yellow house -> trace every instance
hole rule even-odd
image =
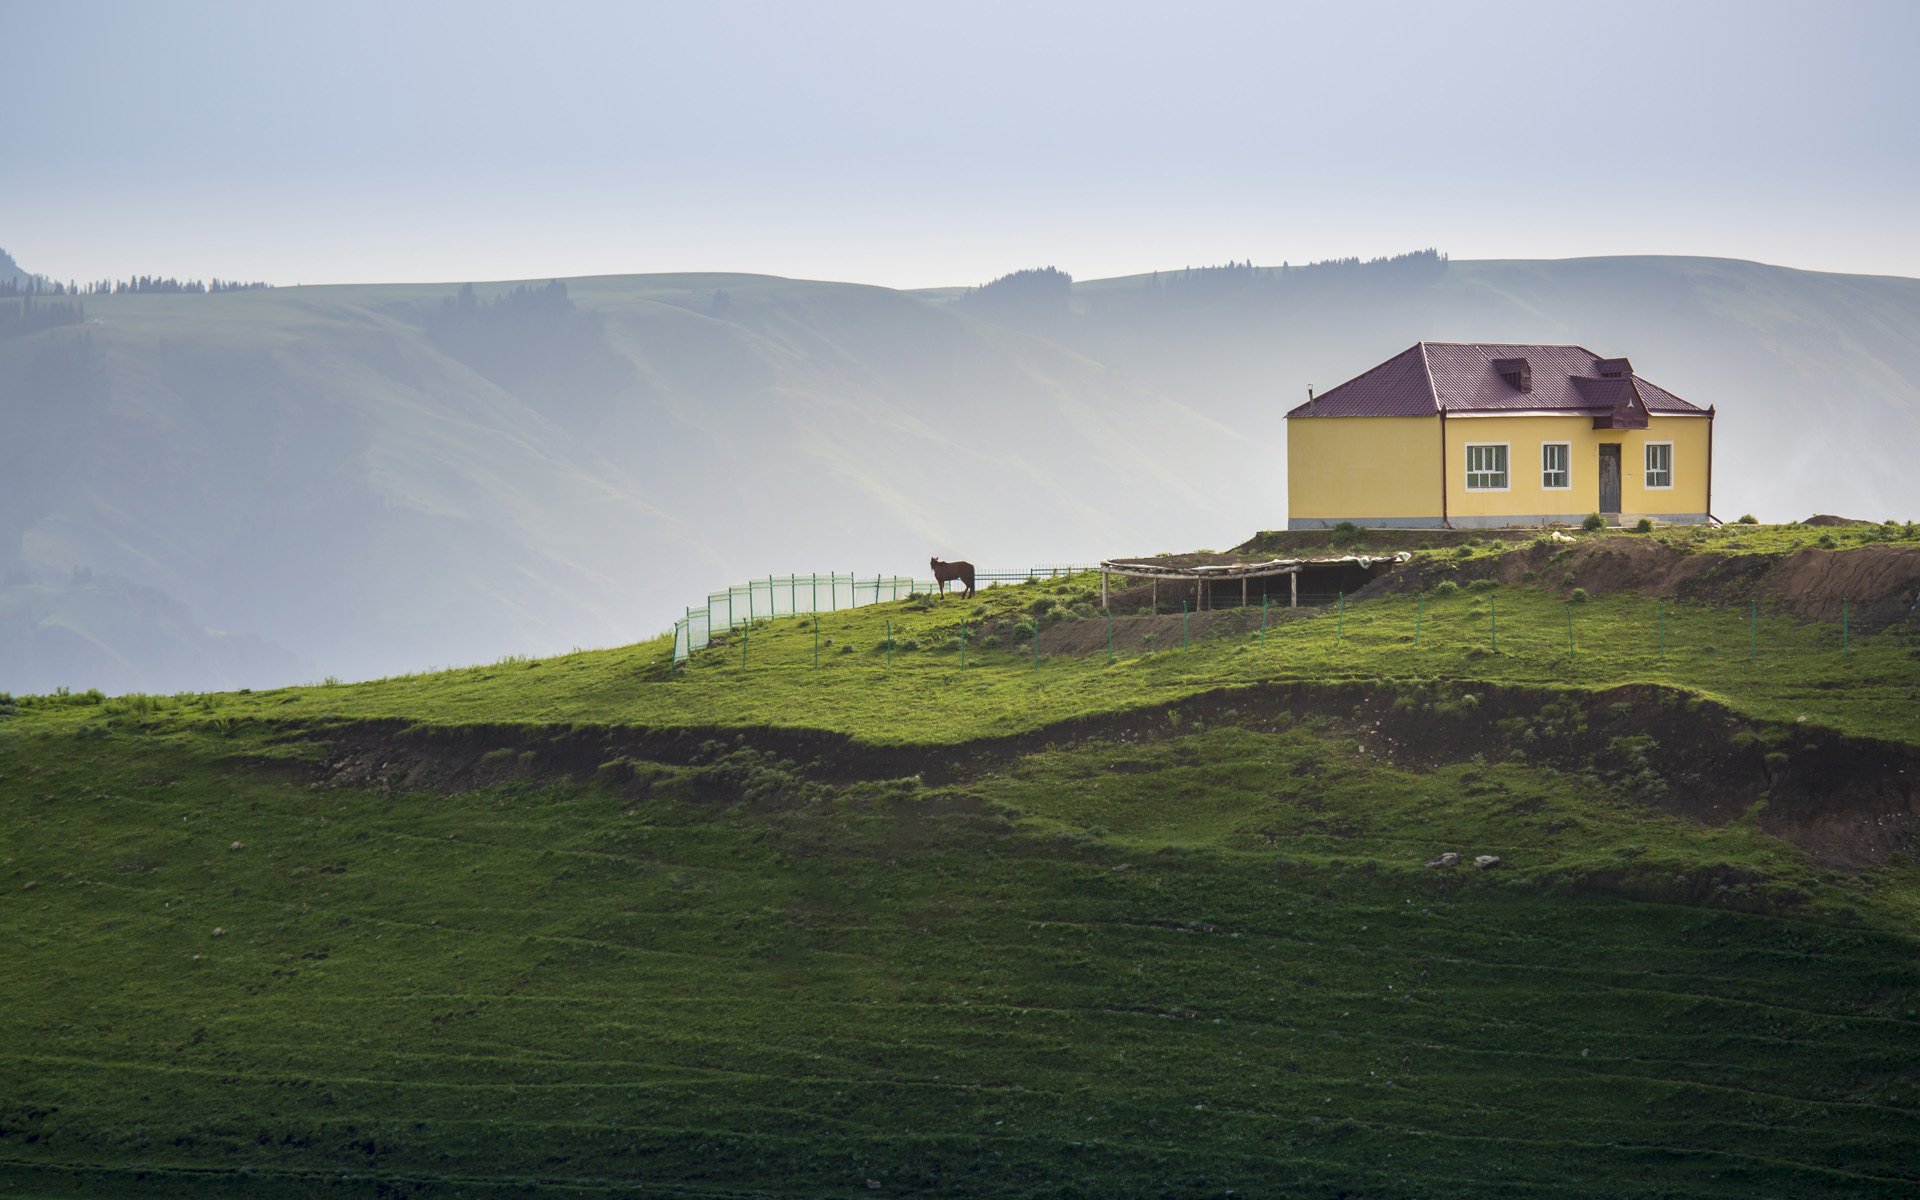
[[[1614,524],[1646,518],[1673,524],[1709,521],[1714,408],[1702,409],[1637,376],[1626,358],[1603,358],[1577,345],[1420,343],[1288,413],[1289,529],[1326,528],[1344,521],[1363,526],[1399,528],[1482,528],[1580,522],[1595,511]]]

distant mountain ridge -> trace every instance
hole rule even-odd
[[[0,249],[0,283],[13,282],[23,285],[31,278],[17,263],[7,251]]]
[[[41,589],[0,605],[0,623],[61,619],[96,650],[60,659],[68,638],[0,628],[0,690],[200,688],[285,682],[293,670],[350,677],[624,641],[656,632],[712,588],[756,574],[814,570],[912,572],[931,554],[1005,565],[1222,545],[1285,523],[1284,413],[1312,384],[1325,389],[1421,339],[1573,342],[1632,359],[1638,371],[1694,403],[1718,405],[1715,511],[1784,519],[1824,510],[1878,518],[1920,512],[1909,447],[1920,443],[1920,281],[1804,272],[1726,260],[1655,258],[1469,262],[1419,255],[1389,263],[1227,268],[1070,283],[1039,271],[1017,288],[922,292],[734,274],[600,277],[515,284],[298,287],[207,295],[88,296],[88,324],[0,340],[0,469],[12,483],[0,503],[0,568],[10,588]],[[57,602],[78,567],[161,595],[200,630],[224,630],[221,654],[167,652],[143,606]]]

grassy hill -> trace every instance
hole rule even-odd
[[[613,276],[528,285],[395,284],[88,298],[84,324],[0,337],[0,470],[10,483],[0,504],[0,648],[0,682],[10,691],[222,689],[327,677],[357,678],[649,637],[710,589],[771,571],[908,572],[933,554],[1011,567],[1225,542],[1247,527],[1285,525],[1283,412],[1312,383],[1326,388],[1420,338],[1571,340],[1630,355],[1647,376],[1718,409],[1715,507],[1783,520],[1826,510],[1877,519],[1920,506],[1906,450],[1920,435],[1920,282],[1811,273],[1722,260],[1661,258],[1446,263],[1436,259],[1367,265],[1185,272],[1071,284],[1048,276],[1034,294],[919,292],[743,275]],[[78,569],[128,586],[68,595]],[[229,650],[182,662],[183,639]],[[78,622],[76,637],[45,619],[56,609]]]
[[[1086,577],[845,611],[810,620],[771,620],[671,668],[665,642],[354,685],[170,697],[50,696],[0,700],[0,1191],[20,1196],[1728,1196],[1908,1196],[1920,1185],[1920,875],[1914,855],[1920,769],[1920,641],[1898,597],[1920,583],[1912,526],[1584,538],[1578,545],[1438,544],[1346,606],[1260,619],[1258,610],[1180,617],[1124,615],[1111,659]],[[1824,571],[1866,601],[1840,626],[1763,590],[1787,566]],[[1627,555],[1694,559],[1651,584],[1622,573]]]

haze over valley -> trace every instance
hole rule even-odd
[[[1717,406],[1714,510],[1780,522],[1827,510],[1876,519],[1920,510],[1909,448],[1920,443],[1920,280],[1814,273],[1726,260],[1661,258],[1462,262],[1428,252],[1375,263],[1216,267],[1074,283],[1057,271],[1023,271],[987,287],[921,291],[743,275],[631,275],[523,283],[285,287],[234,292],[84,295],[81,321],[0,337],[1,468],[10,484],[0,505],[0,689],[184,690],[356,678],[634,640],[657,632],[709,591],[757,574],[823,571],[920,574],[930,553],[1005,567],[1230,544],[1285,522],[1284,410],[1418,340],[1572,341],[1631,358],[1638,372],[1691,400]]]

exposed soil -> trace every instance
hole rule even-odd
[[[1757,600],[1763,609],[1811,619],[1838,621],[1845,603],[1850,621],[1866,632],[1904,622],[1920,627],[1920,545],[1873,545],[1841,550],[1803,549],[1788,555],[1688,552],[1649,538],[1612,537],[1581,540],[1570,544],[1542,544],[1496,556],[1457,561],[1443,558],[1420,559],[1374,582],[1360,596],[1422,591],[1445,579],[1493,578],[1507,584],[1531,584],[1564,596],[1577,586],[1594,595],[1623,591],[1705,604],[1742,604]]]
[[[1531,763],[1596,777],[1627,799],[1714,826],[1735,820],[1758,804],[1760,826],[1832,866],[1861,867],[1915,852],[1920,825],[1920,748],[1850,737],[1815,727],[1754,722],[1671,689],[1637,685],[1591,693],[1474,685],[1395,688],[1355,684],[1291,683],[1220,689],[1164,705],[1065,721],[1037,731],[954,746],[870,746],[838,733],[799,729],[488,726],[414,727],[401,722],[365,722],[317,730],[289,728],[290,736],[320,738],[331,746],[320,782],[395,791],[463,791],[529,777],[628,780],[633,762],[698,766],[742,748],[794,764],[809,778],[832,783],[917,776],[932,784],[972,777],[1043,749],[1097,743],[1125,746],[1172,737],[1203,724],[1229,723],[1272,730],[1306,715],[1327,718],[1330,736],[1350,738],[1362,756],[1412,768],[1506,759],[1517,748]]]
[[[1805,526],[1824,527],[1864,526],[1876,523],[1868,520],[1847,518],[1831,514],[1817,514],[1800,523]]]
[[[1145,652],[1181,647],[1183,638],[1195,642],[1221,636],[1243,634],[1258,628],[1262,616],[1257,605],[1250,608],[1237,608],[1182,614],[1113,616],[1112,625],[1113,647],[1116,654]],[[1108,645],[1108,623],[1102,618],[1044,624],[1040,632],[1041,654],[1049,656],[1087,656],[1107,653]],[[1284,617],[1272,613],[1269,624],[1278,624]]]
[[[1244,559],[1253,555],[1262,558],[1380,553],[1407,550],[1442,549],[1470,543],[1495,541],[1524,542],[1538,535],[1539,528],[1527,528],[1474,530],[1454,529],[1411,530],[1395,529],[1261,531],[1234,549],[1231,556]]]

